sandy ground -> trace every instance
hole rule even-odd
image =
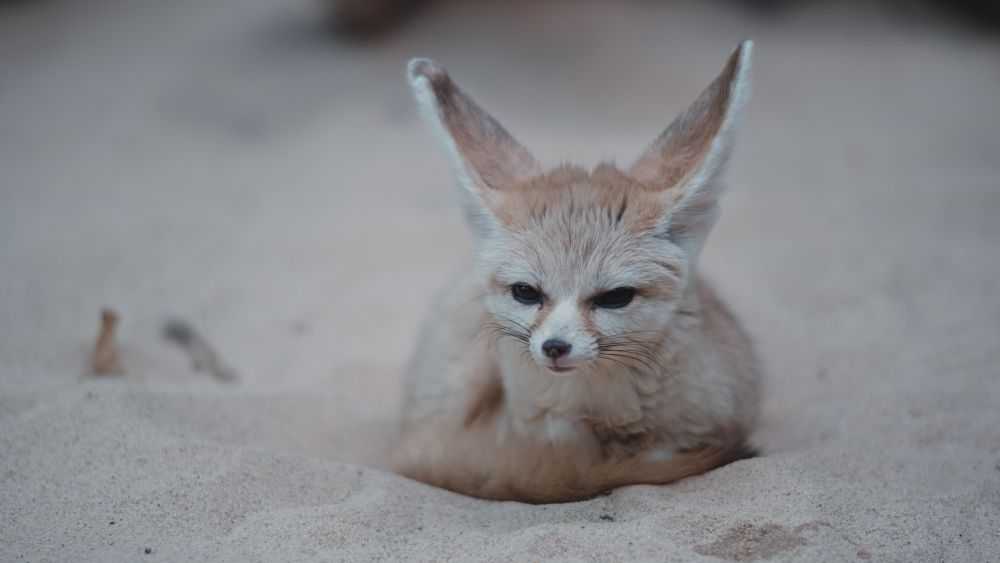
[[[1000,176],[1000,41],[953,28],[812,10],[774,23],[705,3],[523,3],[505,7],[449,5],[427,12],[392,38],[366,47],[330,41],[314,22],[310,6],[274,0],[145,2],[51,0],[0,5],[0,561],[510,560],[754,560],[990,561],[1000,557]],[[631,159],[713,76],[742,37],[756,38],[755,96],[733,165],[724,216],[704,255],[704,267],[757,336],[769,373],[764,420],[757,439],[766,455],[667,487],[635,486],[589,502],[541,507],[473,500],[408,481],[376,468],[399,401],[398,381],[430,294],[459,265],[468,246],[442,153],[417,119],[402,77],[403,62],[414,54],[434,56],[546,161]],[[241,376],[237,384],[215,382],[160,336],[163,322],[174,315],[189,320]],[[82,375],[102,305],[119,310],[125,376],[100,380]]]

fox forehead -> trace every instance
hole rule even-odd
[[[656,235],[665,200],[606,163],[590,173],[580,167],[564,166],[505,191],[496,213],[501,220],[501,231],[483,250],[483,260],[489,264],[493,283],[504,286],[520,282],[535,284],[553,297],[585,297],[590,293],[628,285],[652,294],[667,292],[681,279],[684,266],[681,250]]]
[[[591,220],[604,218],[636,234],[654,229],[664,213],[669,202],[658,193],[625,174],[612,164],[602,163],[589,172],[580,166],[564,165],[517,183],[501,192],[495,212],[503,225],[514,230],[530,228],[533,223],[547,222],[553,218],[565,220]]]

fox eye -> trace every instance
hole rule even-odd
[[[510,288],[512,297],[520,303],[527,305],[534,305],[542,303],[542,295],[539,290],[525,283],[514,283]]]
[[[592,303],[597,307],[611,309],[616,309],[625,307],[634,299],[636,292],[635,288],[627,287],[619,287],[603,293],[599,294],[592,299]]]

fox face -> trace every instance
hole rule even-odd
[[[666,328],[685,286],[687,263],[682,249],[660,236],[661,201],[611,165],[603,165],[591,172],[567,166],[532,179],[528,184],[501,199],[496,226],[487,233],[478,248],[477,266],[486,282],[486,305],[497,331],[523,343],[537,364],[556,374],[568,374],[599,362],[632,364],[643,361],[643,343],[652,340]]]
[[[476,238],[476,266],[485,286],[485,307],[491,317],[486,328],[519,344],[538,366],[555,375],[570,375],[610,364],[656,371],[657,356],[650,349],[669,327],[690,284],[702,246],[717,217],[721,173],[729,154],[734,123],[748,91],[750,43],[745,41],[733,54],[721,75],[650,146],[631,166],[622,171],[612,164],[602,164],[590,171],[568,164],[547,171],[501,125],[459,89],[441,67],[423,58],[410,61],[409,79],[425,115],[443,139],[461,187],[463,206]]]

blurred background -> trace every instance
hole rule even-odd
[[[810,425],[769,424],[765,440],[778,449],[812,443],[843,431],[846,398],[883,406],[900,393],[929,393],[951,361],[985,362],[995,354],[983,335],[997,328],[1000,140],[1000,40],[995,2],[711,1],[534,2],[231,0],[141,1],[10,0],[0,3],[0,280],[0,360],[10,404],[21,404],[83,369],[103,305],[119,311],[126,378],[149,385],[188,385],[203,379],[160,334],[165,317],[178,316],[198,327],[240,376],[244,396],[222,394],[203,404],[196,388],[183,398],[130,398],[149,407],[143,417],[191,427],[225,440],[253,441],[348,459],[368,459],[372,421],[392,420],[399,378],[431,292],[446,281],[468,247],[443,153],[418,120],[402,75],[410,56],[432,56],[546,162],[628,161],[709,83],[740,39],[755,38],[754,98],[737,149],[723,218],[705,253],[705,267],[758,336],[773,377],[768,421],[809,413]],[[909,373],[905,384],[870,374]]]
[[[747,560],[755,545],[828,559],[985,561],[996,553],[1000,465],[1000,346],[1000,39],[996,3],[984,0],[853,2],[794,0],[618,1],[0,0],[0,559],[122,561],[142,557],[238,561],[322,556],[338,560],[351,545],[359,559],[413,558],[410,548],[464,557],[488,547],[498,560],[536,560],[553,553],[614,559],[694,559],[693,546]],[[541,508],[477,503],[344,462],[378,465],[392,439],[403,371],[433,291],[447,285],[470,247],[444,153],[417,117],[402,71],[409,57],[431,56],[546,163],[630,162],[718,73],[730,52],[745,38],[754,39],[753,93],[728,174],[731,187],[699,265],[733,306],[759,344],[768,377],[763,419],[756,441],[765,456],[672,487],[627,489],[585,504]],[[118,375],[96,375],[89,364],[103,307],[117,311]]]

